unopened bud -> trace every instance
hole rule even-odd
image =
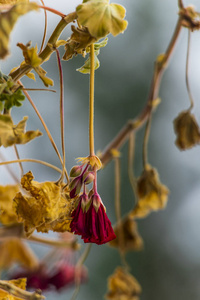
[[[82,171],[82,166],[73,166],[71,170],[70,171],[70,177],[76,177],[80,175]]]
[[[70,198],[74,198],[75,197],[79,194],[83,183],[82,184],[82,180],[81,177],[76,177],[78,178],[73,179],[69,186],[70,190]]]
[[[92,183],[94,179],[94,174],[91,172],[86,172],[83,176],[83,180],[84,184],[87,184],[85,185]]]

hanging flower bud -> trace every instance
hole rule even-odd
[[[71,182],[69,186],[70,190],[70,198],[74,198],[79,194],[83,183],[82,178],[82,176],[80,176],[75,178],[71,181]]]
[[[177,138],[175,142],[176,146],[181,150],[184,150],[189,149],[196,145],[200,143],[200,130],[194,115],[191,114],[190,111],[183,111],[183,112],[179,114],[177,118],[174,121],[174,129],[177,136]]]
[[[83,165],[80,166],[76,165],[78,166],[73,166],[71,170],[70,171],[70,177],[77,177],[82,173]]]
[[[107,216],[104,206],[100,197],[97,193],[94,193],[91,198],[86,200],[86,196],[84,194],[80,197],[78,206],[77,207],[72,214],[71,231],[81,236],[85,243],[95,243],[99,245],[106,243],[116,238],[116,236],[111,225],[111,223]]]
[[[92,183],[94,179],[94,174],[91,172],[86,172],[85,174],[84,172],[83,179],[84,184],[87,184],[85,185]]]

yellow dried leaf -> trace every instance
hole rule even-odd
[[[138,282],[130,273],[125,271],[122,267],[118,267],[115,271],[113,275],[111,275],[108,279],[108,293],[104,297],[108,300],[139,300],[139,296],[141,292],[141,288],[139,283]]]
[[[0,222],[4,225],[8,225],[10,226],[17,223],[17,217],[15,212],[13,208],[13,199],[15,196],[19,191],[19,186],[17,185],[8,185],[6,186],[0,186]]]
[[[7,281],[5,280],[1,281],[6,284],[5,285],[8,283],[9,285],[11,284],[23,290],[27,289],[26,288],[26,278],[21,278],[19,279]],[[0,300],[23,300],[22,298],[16,297],[7,292],[7,291],[0,289]]]
[[[126,11],[124,7],[118,4],[109,4],[109,0],[84,0],[83,3],[77,6],[76,11],[78,16],[78,20],[82,26],[86,26],[93,37],[97,39],[104,37],[110,33],[115,36],[123,32],[127,27],[128,22],[124,19]]]
[[[33,252],[30,247],[21,240],[18,238],[10,238],[1,243],[0,244],[0,269],[9,269],[12,265],[17,263],[23,267],[30,269],[35,269],[38,265],[38,260],[34,253]]]
[[[42,135],[42,134],[39,130],[33,131],[29,131],[25,132],[26,122],[28,118],[29,117],[24,117],[22,121],[21,121],[16,125],[14,125],[12,119],[10,115],[0,115],[0,146],[2,146],[6,147],[11,146],[15,144],[25,144],[37,137]]]
[[[200,129],[198,125],[194,115],[189,112],[191,111],[182,111],[177,117],[174,121],[174,130],[177,136],[175,143],[177,147],[181,150],[184,150],[189,149],[195,146],[200,143]]]
[[[160,183],[159,176],[156,169],[155,169],[148,165],[143,172],[141,176],[137,181],[137,186],[138,202],[131,214],[132,217],[142,218],[146,216],[152,211],[156,211],[162,209],[164,209],[168,200],[168,197],[169,191],[167,187]]]
[[[36,228],[38,232],[47,232],[51,230],[62,232],[64,228],[70,232],[71,212],[74,208],[73,202],[68,196],[68,192],[65,190],[63,190],[63,186],[54,182],[44,182],[40,183],[33,180],[34,178],[31,172],[29,172],[23,176],[21,181],[22,187],[30,193],[30,196],[23,195],[20,193],[17,194],[14,199],[14,207],[18,216],[18,220],[21,222],[24,222],[24,227],[27,235],[30,235]]]
[[[143,241],[137,230],[137,224],[132,217],[128,214],[125,218],[123,218],[121,222],[115,225],[113,228],[117,238],[108,243],[112,247],[119,248],[123,251],[125,252],[130,251],[138,251],[142,249],[143,247]]]
[[[14,5],[9,10],[0,12],[0,58],[4,59],[9,52],[9,40],[10,34],[17,20],[20,16],[25,14],[32,10],[36,10],[38,9],[38,5],[36,3],[32,2],[28,3],[20,1]],[[12,2],[10,1],[6,1],[6,4],[10,4]],[[4,4],[4,1],[1,0],[0,4]]]
[[[29,2],[29,0],[0,0],[0,4],[12,4],[12,5],[22,2]]]
[[[23,51],[23,55],[25,59],[25,63],[28,65],[32,66],[34,68],[38,66],[42,63],[42,59],[38,56],[37,51],[38,51],[37,46],[33,47],[30,48],[29,45],[25,45],[21,43],[18,43],[17,46]]]

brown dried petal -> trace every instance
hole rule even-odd
[[[135,278],[129,273],[124,270],[123,268],[119,267],[115,270],[114,274],[109,277],[108,282],[108,293],[104,296],[108,300],[139,300],[139,296],[141,292],[141,288],[139,284]]]
[[[175,143],[180,150],[184,150],[189,149],[196,145],[200,143],[200,130],[196,120],[194,116],[189,111],[185,111],[181,113],[180,113],[176,119],[174,121],[174,130],[177,136]]]
[[[120,248],[120,249],[126,252],[131,250],[138,251],[142,249],[143,247],[143,241],[137,230],[137,224],[134,220],[130,215],[127,215],[120,223],[115,225],[114,227],[114,231],[117,237],[108,244],[112,247]],[[122,237],[120,239],[120,235],[121,233]]]

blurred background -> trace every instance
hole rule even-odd
[[[186,89],[185,78],[185,71],[187,44],[187,30],[183,29],[173,56],[163,78],[160,91],[161,103],[154,114],[149,144],[149,163],[159,171],[161,182],[169,188],[170,194],[167,208],[163,211],[152,214],[138,222],[139,231],[144,240],[144,251],[128,253],[127,260],[131,267],[131,271],[140,283],[143,290],[140,300],[167,300],[171,299],[192,300],[200,299],[200,159],[200,148],[196,147],[186,152],[180,152],[174,144],[175,138],[173,127],[173,120],[182,111],[189,107],[189,100]],[[163,53],[169,42],[176,24],[178,10],[177,1],[142,0],[144,1],[124,0],[120,3],[127,8],[126,18],[129,23],[127,30],[115,38],[109,35],[108,45],[102,49],[99,58],[102,66],[96,71],[95,94],[95,150],[103,150],[128,120],[137,116],[144,106],[147,99],[153,70],[153,64],[158,54]],[[76,71],[85,61],[78,56],[72,60],[63,63],[65,90],[65,125],[67,168],[70,169],[75,163],[75,157],[88,156],[88,104],[89,76]],[[107,289],[107,278],[121,262],[117,251],[106,246],[93,245],[86,264],[89,270],[89,282],[82,286],[78,299],[102,299]],[[38,13],[30,13],[20,19],[12,33],[10,57],[0,65],[3,72],[8,73],[14,67],[19,65],[22,60],[21,50],[16,45],[17,41],[25,44],[31,40],[34,46],[36,42],[39,48],[43,36],[44,16],[42,11]],[[30,92],[32,98],[47,124],[60,150],[59,111],[59,79],[55,54],[53,54],[48,62],[43,64],[48,76],[54,80],[57,94],[46,92]],[[59,166],[59,161],[32,107],[26,100],[21,109],[14,108],[12,112],[13,119],[18,123],[25,115],[29,116],[27,130],[40,129],[45,135],[24,146],[18,147],[21,158],[37,158]],[[200,76],[200,32],[194,32],[191,37],[191,51],[189,69],[189,78],[195,103],[193,112],[200,124],[199,80]],[[114,210],[114,165],[112,161],[98,176],[98,188],[112,223],[116,221]],[[122,186],[121,191],[122,209],[123,215],[133,207],[134,200],[127,173],[127,144],[122,148],[121,165]],[[57,173],[44,167],[33,164],[24,164],[25,173],[31,169],[37,181],[56,180],[58,177]],[[72,12],[81,1],[75,0],[46,0],[45,4],[66,13]],[[142,143],[144,132],[143,128],[136,135],[135,173],[138,177],[142,171]],[[73,290],[63,290],[60,294],[46,293],[47,299],[70,299]],[[48,38],[60,19],[48,12]],[[23,82],[26,87],[43,87],[38,77],[36,83],[24,77]],[[0,172],[1,183],[5,184],[13,182],[3,167]],[[1,153],[9,160],[14,158],[13,150],[1,149]],[[192,3],[184,0],[184,6],[192,4],[200,11],[199,0],[192,0]],[[63,39],[69,38],[70,27],[61,34]],[[40,256],[44,255],[48,248],[41,247]],[[14,169],[18,175],[20,170],[15,165]],[[60,48],[60,54],[64,55],[64,50]]]

